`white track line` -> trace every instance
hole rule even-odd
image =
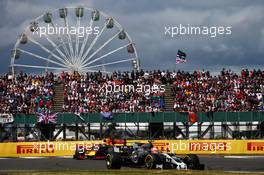
[[[69,158],[73,159],[73,156],[57,156],[55,157],[53,158]]]
[[[47,157],[20,157],[18,158],[27,159],[40,159],[49,158]]]
[[[263,174],[264,172],[254,171],[223,171],[226,172],[230,173],[243,174],[247,174],[251,173],[256,174]]]
[[[224,158],[228,158],[241,159],[253,159],[260,158],[264,158],[264,156],[224,156]]]

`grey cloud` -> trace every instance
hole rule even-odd
[[[173,69],[178,68],[190,70],[202,68],[215,69],[215,67],[243,67],[247,66],[252,67],[264,67],[264,63],[263,59],[264,53],[264,25],[263,21],[264,1],[258,0],[254,1],[242,0],[230,0],[226,1],[218,0],[181,0],[177,1],[171,0],[164,1],[160,0],[133,0],[135,1],[115,0],[71,1],[54,1],[50,0],[44,1],[33,1],[5,0],[1,2],[2,22],[0,26],[0,37],[9,39],[0,41],[0,46],[6,49],[0,53],[1,57],[8,55],[10,46],[14,44],[16,38],[28,21],[44,12],[48,9],[58,8],[64,6],[75,6],[83,4],[87,6],[95,7],[114,17],[124,26],[135,42],[137,47],[143,68],[150,69],[158,68],[163,69]],[[208,36],[182,36],[173,38],[169,38],[164,35],[164,27],[178,25],[185,24],[207,26],[215,26],[228,25],[232,26],[232,35],[226,36],[220,36],[216,38],[211,38]],[[188,54],[188,63],[181,65],[174,65],[177,49],[183,49]]]

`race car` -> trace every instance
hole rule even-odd
[[[75,153],[73,156],[73,158],[79,160],[90,159],[101,160],[105,160],[108,153],[109,152],[108,149],[110,149],[110,153],[113,146],[118,147],[126,145],[126,140],[122,139],[116,139],[106,138],[108,139],[104,139],[102,144],[91,146],[93,147],[88,147],[88,148],[83,145],[78,145],[77,143]]]
[[[98,145],[98,147],[94,146],[90,149],[86,149],[85,147],[76,145],[76,149],[73,158],[79,160],[89,159],[102,160],[106,159],[107,154],[110,146],[106,145]]]
[[[107,154],[106,159],[106,165],[108,169],[119,169],[123,166],[132,167],[136,167],[140,168],[145,167],[148,169],[170,169],[185,170],[189,169],[198,170],[203,170],[205,165],[200,164],[199,157],[194,154],[189,154],[183,157],[176,156],[176,154],[170,153],[160,152],[157,148],[153,147],[152,143],[143,144],[139,143],[135,143],[133,147],[134,148],[130,148],[125,146],[120,148],[115,147],[107,150],[113,150]]]

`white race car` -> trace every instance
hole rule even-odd
[[[183,157],[180,157],[175,154],[171,153],[167,153],[161,152],[154,148],[150,142],[149,144],[143,144],[137,147],[128,147],[114,148],[110,149],[106,157],[106,165],[108,169],[119,169],[123,166],[136,167],[145,167],[149,169],[170,169],[185,170],[189,169],[202,170],[204,169],[204,164],[200,164],[199,157],[194,154],[189,154]]]

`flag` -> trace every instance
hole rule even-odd
[[[197,114],[193,112],[189,112],[188,115],[189,113],[189,120],[192,124],[196,122],[197,122],[198,118],[197,120]]]
[[[185,53],[180,50],[179,49],[176,57],[176,64],[186,63],[187,62],[186,57],[186,53]]]
[[[81,113],[76,112],[74,113],[81,121],[85,122],[84,118],[81,116]]]
[[[113,115],[112,112],[103,112],[102,110],[101,115],[104,119],[109,119],[107,120],[112,119],[113,119]]]
[[[57,113],[53,114],[45,113],[37,113],[38,117],[38,122],[47,124],[52,123],[54,123],[54,125],[57,121]]]
[[[102,107],[101,116],[103,119],[108,119],[109,120],[113,119],[113,115],[112,112],[107,105],[105,105]]]

